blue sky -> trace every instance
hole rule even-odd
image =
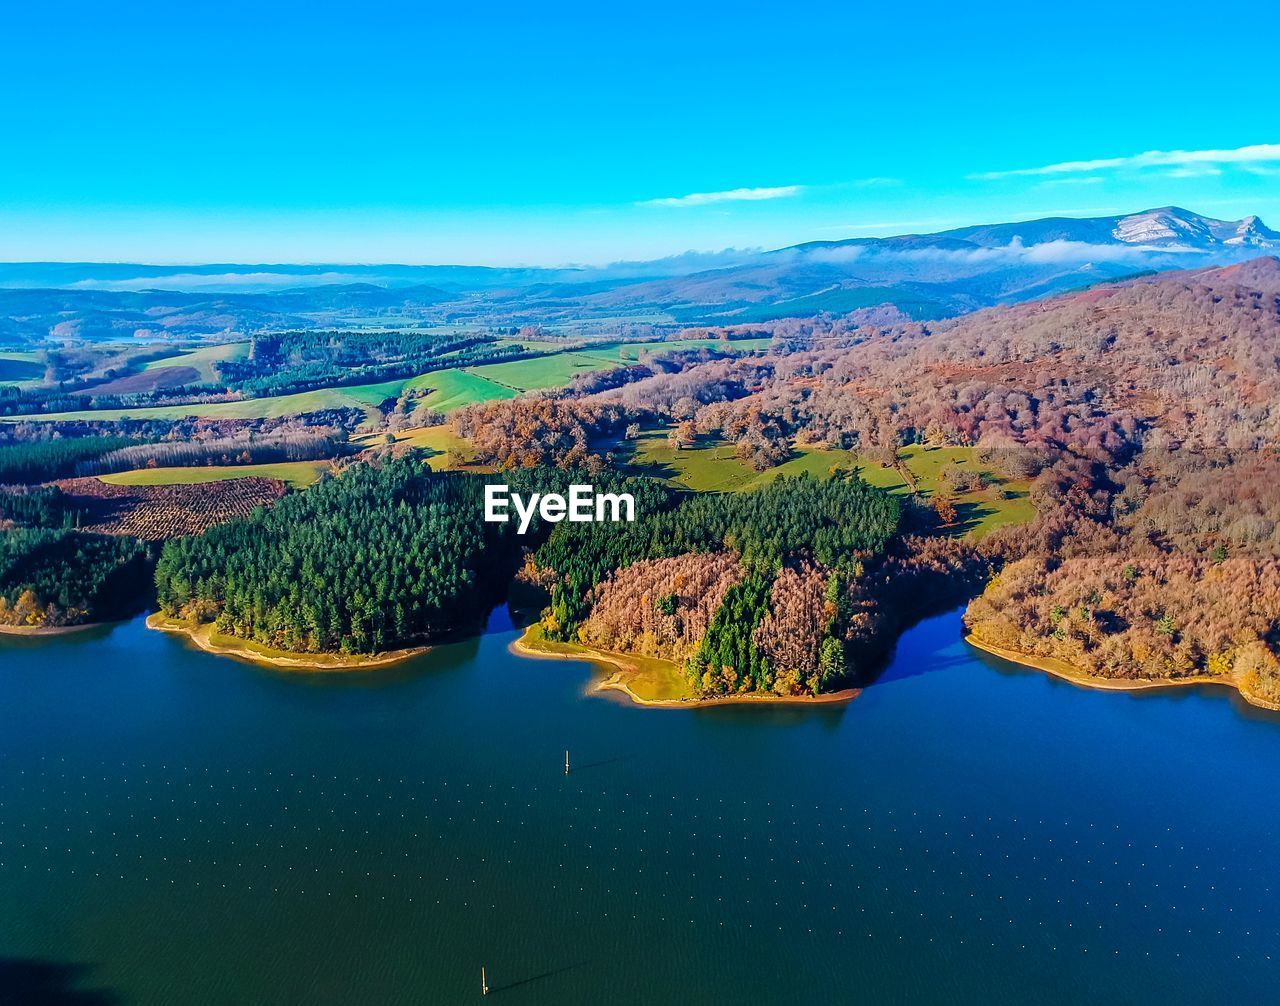
[[[94,4],[18,1],[9,6],[0,40],[0,259],[174,262],[447,262],[501,264],[600,263],[730,247],[774,247],[807,240],[908,232],[1053,214],[1096,215],[1174,203],[1217,217],[1257,214],[1280,229],[1280,89],[1272,50],[1280,28],[1279,4],[1242,0],[1207,19],[1202,4],[1006,4],[696,3],[504,4],[199,2]]]

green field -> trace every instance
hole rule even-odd
[[[559,348],[556,342],[548,340],[538,340],[507,338],[501,338],[494,343],[498,347],[516,347],[535,352],[552,352]]]
[[[328,467],[328,461],[309,461],[237,466],[201,466],[158,468],[147,468],[99,476],[100,480],[109,484],[128,486],[189,485],[251,477],[260,477],[281,480],[296,488],[303,488],[317,482],[322,471]]]
[[[428,388],[432,393],[421,403],[427,408],[445,414],[465,406],[491,400],[512,398],[517,394],[515,390],[493,382],[470,370],[445,370],[430,373],[411,379],[404,384],[404,390]]]
[[[317,390],[281,396],[220,403],[105,410],[88,410],[17,417],[0,417],[0,421],[41,421],[132,418],[137,419],[178,419],[190,416],[231,419],[277,418],[328,409],[357,408],[370,412],[387,399],[396,397],[409,387],[427,387],[440,391],[444,397],[430,396],[424,404],[438,411],[447,412],[473,402],[512,397],[517,393],[464,371],[437,371],[413,379]]]
[[[635,472],[661,478],[696,491],[723,492],[750,491],[765,485],[782,475],[795,476],[805,473],[825,478],[834,467],[849,471],[858,468],[870,484],[893,490],[906,489],[906,482],[898,472],[861,460],[855,452],[811,447],[799,447],[792,457],[782,464],[761,472],[735,457],[734,445],[716,441],[678,450],[669,446],[665,431],[652,431],[641,434],[633,444],[629,465]]]
[[[358,408],[370,412],[386,399],[396,397],[406,381],[391,381],[382,383],[319,390],[269,398],[251,399],[235,402],[106,410],[90,410],[22,416],[0,417],[0,421],[54,421],[94,419],[111,420],[123,418],[144,419],[179,419],[190,416],[229,419],[279,418],[327,409]]]
[[[458,434],[450,424],[407,430],[394,434],[394,446],[399,447],[412,447],[430,452],[426,462],[436,471],[451,470],[455,468],[467,468],[474,465],[476,454],[471,442]],[[387,446],[387,433],[375,433],[358,438],[353,442],[365,449]]]
[[[147,363],[143,369],[147,371],[173,367],[190,367],[198,370],[200,383],[213,384],[218,383],[218,376],[214,368],[215,364],[222,361],[243,359],[249,353],[249,342],[236,342],[199,348]]]
[[[869,483],[896,493],[911,490],[903,468],[924,498],[929,498],[941,488],[941,473],[950,466],[976,472],[984,471],[974,448],[926,448],[916,445],[899,451],[899,468],[890,468],[868,461],[852,451],[801,447],[784,463],[759,473],[735,456],[733,445],[713,440],[680,450],[669,447],[665,431],[647,431],[632,443],[628,466],[635,473],[661,478],[675,484],[700,492],[738,492],[756,490],[781,475],[793,476],[805,473],[824,478],[832,469],[855,470]],[[979,538],[1002,526],[1030,521],[1035,515],[1025,483],[997,483],[953,497],[960,516],[958,528]]]
[[[643,352],[663,352],[683,349],[708,348],[745,352],[767,347],[770,339],[759,339],[730,342],[712,339],[687,339],[667,342],[633,343],[611,342],[588,346],[580,350],[557,352],[531,359],[483,365],[466,369],[465,373],[482,378],[516,392],[541,390],[562,387],[581,374],[614,369],[636,361]]]
[[[618,359],[629,362],[635,361],[644,352],[667,352],[679,350],[706,348],[734,352],[747,352],[768,348],[772,339],[766,338],[728,341],[716,339],[686,339],[656,342],[614,343],[599,347],[596,351],[603,355],[616,355]]]
[[[996,480],[991,486],[953,496],[963,525],[975,537],[981,537],[1003,526],[1027,522],[1035,518],[1035,510],[1030,501],[1028,483]],[[911,473],[921,494],[929,498],[941,488],[941,473],[950,466],[977,473],[991,472],[977,461],[977,449],[965,447],[928,448],[920,445],[913,445],[899,450],[900,463]]]
[[[26,352],[0,352],[0,383],[11,384],[29,384],[40,380],[44,376],[45,365],[39,361],[37,354]]]
[[[465,372],[492,382],[516,392],[563,387],[579,374],[612,369],[623,365],[621,360],[611,360],[590,350],[557,353],[531,359],[490,364],[469,368]]]
[[[696,491],[725,492],[745,491],[761,475],[735,457],[733,444],[707,443],[679,450],[669,446],[666,431],[645,432],[633,442],[629,465],[637,473],[663,479]]]

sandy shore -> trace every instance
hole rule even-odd
[[[1121,679],[1105,678],[1089,674],[1060,659],[1032,655],[992,645],[978,640],[971,634],[965,634],[964,641],[976,648],[1006,660],[1044,672],[1078,686],[1097,690],[1130,692],[1169,689],[1200,685],[1225,687],[1233,689],[1246,701],[1261,708],[1280,711],[1280,705],[1246,691],[1235,677],[1200,675],[1174,679]]]
[[[417,647],[369,655],[353,656],[323,653],[315,654],[297,654],[271,649],[228,637],[220,637],[215,643],[212,625],[192,626],[169,618],[159,613],[154,613],[145,620],[148,628],[182,636],[202,650],[217,655],[240,659],[265,667],[306,671],[340,671],[361,670],[387,667],[428,652],[430,647]]]
[[[67,626],[23,626],[9,625],[0,623],[0,635],[9,635],[27,637],[58,636],[71,634],[98,628],[111,623],[101,622],[93,622]]]
[[[554,652],[530,647],[522,636],[510,644],[510,651],[520,656],[537,659],[584,661],[614,667],[614,672],[608,676],[594,678],[588,688],[591,693],[618,693],[634,704],[652,708],[697,708],[728,705],[822,705],[848,702],[859,694],[859,689],[848,689],[816,696],[783,696],[756,694],[744,694],[706,698],[692,697],[673,699],[651,699],[635,694],[624,677],[636,673],[636,664],[628,660],[627,655],[576,645],[574,651]]]

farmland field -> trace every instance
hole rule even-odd
[[[179,388],[201,384],[200,372],[196,368],[187,366],[167,366],[161,368],[146,370],[121,376],[103,383],[93,384],[88,389],[93,395],[118,395],[145,394],[167,389]]]
[[[589,350],[558,353],[526,360],[489,364],[467,369],[466,373],[477,376],[515,391],[541,390],[566,385],[578,374],[613,369],[623,365],[621,360],[610,360]]]
[[[129,535],[152,541],[201,533],[214,525],[249,515],[257,507],[274,502],[288,491],[281,481],[258,477],[240,478],[209,484],[122,485],[111,484],[94,477],[84,477],[58,482],[70,505],[86,513],[81,529],[106,534]]]
[[[414,378],[343,387],[331,387],[293,394],[231,402],[76,411],[28,415],[20,418],[37,421],[144,419],[179,419],[191,416],[213,419],[249,419],[276,418],[329,409],[358,407],[369,413],[384,401],[412,389],[428,389],[432,392],[422,403],[443,415],[470,404],[514,397],[521,392],[562,387],[580,374],[613,369],[635,361],[642,352],[707,347],[752,350],[768,346],[768,339],[743,340],[730,343],[706,338],[656,343],[605,343],[582,350],[550,353],[532,359],[429,372]],[[124,392],[188,383],[208,383],[217,380],[213,368],[216,361],[237,358],[247,353],[248,343],[240,342],[196,349],[151,362],[139,373],[120,380],[139,384],[115,389]],[[28,367],[30,354],[5,354],[0,360],[12,359],[14,366]],[[0,417],[0,421],[13,421],[15,417]]]
[[[96,419],[111,420],[123,418],[146,419],[178,419],[190,416],[214,419],[278,418],[329,409],[360,408],[369,413],[388,398],[393,398],[410,388],[430,388],[435,392],[424,401],[429,408],[445,413],[475,402],[514,397],[518,392],[465,370],[445,370],[432,372],[415,378],[352,386],[327,388],[287,395],[231,402],[100,410],[86,410],[15,417],[0,417],[0,421],[55,421]]]
[[[36,381],[44,375],[45,367],[35,353],[0,351],[0,383],[12,383]]]
[[[404,390],[419,389],[429,389],[432,393],[421,403],[434,411],[446,414],[464,406],[486,401],[516,397],[516,391],[486,379],[470,370],[445,370],[433,372],[411,379],[404,384]]]
[[[144,366],[143,371],[152,371],[180,367],[193,368],[197,374],[197,379],[200,383],[215,384],[218,379],[214,364],[222,361],[243,359],[249,352],[249,342],[235,342],[204,347],[178,353],[173,356],[150,362]]]
[[[199,466],[146,468],[98,476],[104,483],[122,486],[193,485],[252,477],[275,479],[297,488],[303,488],[314,483],[329,463],[322,461],[306,461],[237,466]]]
[[[621,360],[631,362],[637,360],[642,352],[667,352],[679,350],[706,348],[727,351],[746,352],[767,349],[772,341],[768,338],[737,340],[701,339],[684,339],[661,342],[646,342],[614,343],[599,347],[598,354],[603,355],[615,355]]]
[[[140,419],[179,419],[191,416],[215,419],[247,419],[284,417],[329,409],[360,408],[369,412],[386,399],[397,396],[406,381],[391,381],[382,383],[323,389],[288,395],[231,402],[102,410],[86,410],[15,417],[0,417],[0,421],[37,421]]]

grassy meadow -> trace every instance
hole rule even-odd
[[[870,484],[898,493],[916,490],[927,500],[942,488],[942,472],[951,466],[979,474],[986,472],[989,486],[952,496],[959,512],[958,529],[979,538],[1000,527],[1030,521],[1035,515],[1025,483],[1001,482],[977,460],[977,448],[928,448],[918,445],[900,449],[896,466],[891,468],[872,462],[853,451],[801,446],[788,461],[759,473],[735,456],[733,445],[719,441],[705,441],[680,450],[669,446],[666,431],[654,430],[645,432],[632,443],[627,464],[633,472],[667,480],[673,484],[701,492],[742,492],[757,489],[782,475],[794,476],[805,473],[824,478],[834,470],[856,471]]]
[[[672,351],[705,348],[725,351],[744,352],[767,349],[771,342],[770,338],[760,338],[728,341],[716,339],[686,339],[661,342],[615,343],[608,346],[609,353],[604,355],[616,354],[617,358],[626,362],[635,362],[644,352],[668,352]]]
[[[403,385],[404,390],[426,389],[431,392],[422,404],[435,411],[446,414],[468,405],[486,401],[516,397],[517,391],[488,379],[474,372],[483,368],[472,370],[450,370],[436,371],[411,379]]]
[[[449,424],[431,427],[407,430],[394,434],[394,446],[398,448],[414,448],[428,452],[427,462],[434,471],[459,470],[481,470],[484,466],[475,465],[476,453],[470,441],[462,437]],[[375,433],[358,438],[353,442],[365,448],[378,448],[387,445],[387,433]]]
[[[502,386],[514,392],[551,389],[564,386],[579,374],[611,369],[622,365],[621,360],[613,361],[586,351],[569,351],[523,360],[490,364],[469,368],[465,372]]]
[[[15,417],[0,417],[0,421],[40,421],[139,419],[178,419],[189,417],[232,419],[277,418],[329,409],[357,407],[370,413],[385,399],[398,396],[405,381],[392,381],[342,388],[329,388],[269,398],[248,399],[244,401],[102,410],[86,410]]]
[[[16,385],[22,387],[38,383],[45,373],[45,367],[35,352],[0,351],[0,384]]]

